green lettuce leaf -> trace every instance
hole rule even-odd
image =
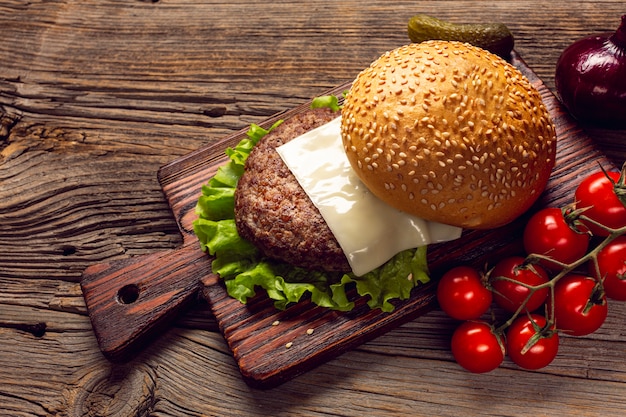
[[[361,295],[368,295],[370,298],[367,304],[372,308],[380,308],[384,311],[392,311],[395,307],[389,302],[396,298],[402,300],[409,298],[412,289],[420,283],[427,283],[429,279],[426,256],[426,245],[415,250],[407,250],[399,253],[386,263],[380,267],[358,278],[354,278],[357,288],[357,292]]]
[[[337,97],[333,95],[329,95],[327,96],[323,96],[317,97],[313,99],[311,104],[311,108],[315,109],[316,108],[329,108],[333,111],[338,111],[341,107],[339,101]]]
[[[279,120],[269,130],[253,124],[238,145],[225,151],[230,161],[218,169],[215,175],[204,185],[196,206],[197,219],[193,223],[194,232],[199,240],[201,249],[213,256],[212,269],[224,282],[229,295],[243,303],[255,295],[259,288],[263,289],[274,302],[275,308],[282,309],[307,297],[316,305],[339,311],[351,311],[355,304],[348,296],[348,287],[354,285],[359,295],[368,297],[369,308],[390,312],[394,310],[393,299],[405,300],[409,298],[413,288],[429,280],[426,256],[426,247],[403,251],[382,266],[360,277],[351,274],[311,271],[266,258],[249,242],[238,235],[234,219],[234,195],[237,183],[243,172],[245,162],[253,147],[259,140],[283,121]],[[333,96],[324,96],[313,101],[315,107],[329,107],[335,110],[339,109],[337,98]]]

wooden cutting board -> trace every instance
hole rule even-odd
[[[158,178],[183,236],[183,245],[177,249],[129,259],[94,265],[84,271],[81,286],[97,340],[104,355],[113,361],[124,360],[135,353],[166,326],[168,319],[181,312],[187,302],[199,294],[208,301],[245,381],[253,387],[269,388],[286,381],[401,324],[416,318],[435,307],[434,283],[417,288],[409,300],[396,303],[395,312],[386,313],[368,308],[363,298],[356,300],[357,307],[347,314],[318,308],[305,300],[283,311],[276,310],[270,300],[261,293],[244,305],[229,297],[217,276],[212,275],[209,256],[200,251],[192,226],[196,216],[194,210],[202,186],[226,160],[224,153],[226,147],[233,146],[245,136],[245,129],[218,142],[173,161],[159,170]],[[542,206],[562,206],[572,201],[575,184],[580,178],[603,167],[614,169],[609,161],[564,111],[559,102],[521,58],[514,52],[510,61],[525,74],[539,91],[556,124],[558,140],[556,165],[546,191],[531,212],[509,225],[491,231],[466,231],[459,240],[429,247],[429,264],[434,279],[445,269],[457,264],[469,264],[482,267],[487,261],[522,251],[521,232],[528,214]],[[277,119],[285,119],[308,108],[309,102],[301,106],[270,118],[260,125],[269,128]],[[350,84],[345,84],[323,94],[341,94]]]

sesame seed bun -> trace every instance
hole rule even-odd
[[[371,192],[392,206],[425,219],[467,228],[481,229],[494,228],[510,222],[529,209],[544,189],[554,165],[556,148],[555,128],[538,92],[516,68],[497,56],[482,49],[458,42],[429,41],[405,46],[386,53],[358,75],[346,97],[342,111],[342,139],[349,160],[355,171]]]

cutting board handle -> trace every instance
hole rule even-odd
[[[127,359],[129,352],[137,350],[129,348],[154,335],[174,317],[188,302],[196,297],[202,283],[197,276],[211,276],[210,261],[195,242],[175,249],[91,266],[84,271],[81,282],[81,287],[95,334],[102,352],[109,360],[118,361]]]

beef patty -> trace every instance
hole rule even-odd
[[[339,112],[333,112],[328,109],[312,109],[289,118],[267,135],[261,139],[251,152],[246,162],[244,173],[240,179],[235,194],[235,216],[237,229],[240,235],[251,242],[268,257],[286,262],[292,265],[314,270],[335,271],[347,272],[351,270],[348,262],[337,241],[319,211],[309,198],[287,166],[283,162],[276,148],[310,130],[322,125],[339,116]]]

